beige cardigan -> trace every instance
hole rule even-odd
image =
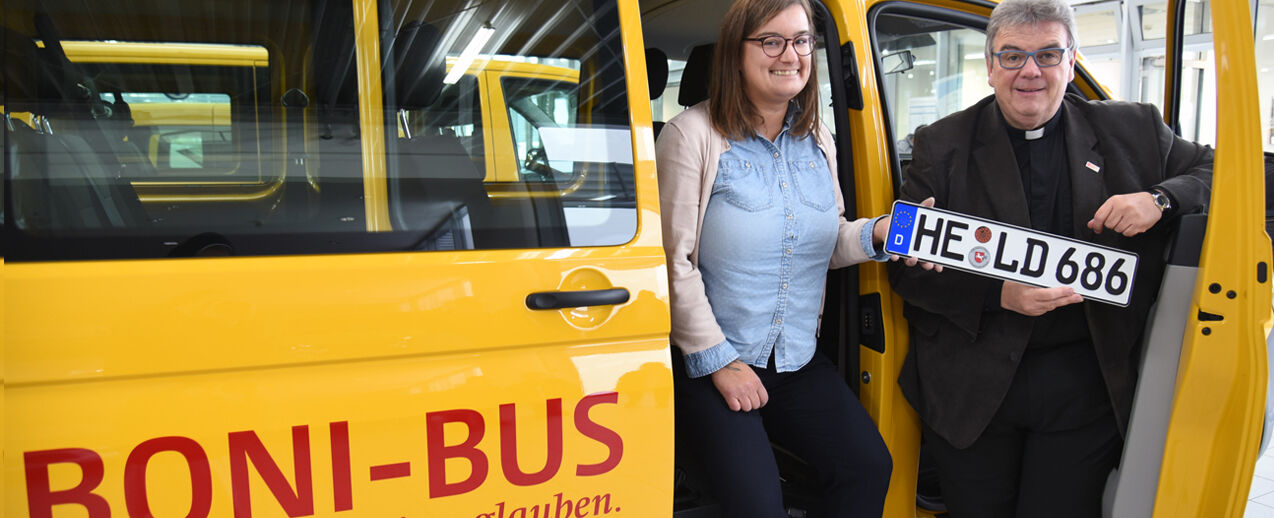
[[[728,141],[711,127],[706,101],[698,104],[673,118],[663,128],[656,143],[658,178],[664,247],[667,258],[671,301],[671,341],[687,355],[710,348],[726,340],[713,315],[698,268],[699,237],[715,178],[720,155],[730,148]],[[838,268],[871,260],[861,247],[861,231],[870,218],[847,221],[844,217],[844,203],[836,173],[835,150],[830,132],[820,124],[816,136],[819,147],[827,158],[840,219],[838,239],[830,263],[830,268]]]

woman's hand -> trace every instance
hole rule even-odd
[[[888,236],[891,220],[891,215],[886,215],[878,220],[873,228],[873,243],[884,243]],[[908,266],[914,266],[918,264],[925,270],[932,270],[936,272],[940,272],[944,269],[941,265],[925,262],[921,262],[914,258],[905,258],[904,263]],[[929,197],[920,203],[925,207],[933,207],[935,200],[933,197]],[[895,255],[891,255],[890,260],[895,261],[899,260],[901,256]]]
[[[749,411],[761,408],[768,402],[768,393],[759,378],[750,366],[736,359],[710,375],[714,385],[721,394],[729,407],[733,411]]]

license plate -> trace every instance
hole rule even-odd
[[[926,207],[898,200],[893,207],[890,230],[885,247],[886,252],[994,278],[1042,287],[1069,286],[1086,299],[1126,306],[1130,299],[1138,258],[1136,254],[1082,241],[940,209]]]

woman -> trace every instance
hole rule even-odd
[[[786,517],[771,440],[792,451],[814,466],[822,486],[822,503],[809,516],[881,516],[892,460],[872,421],[828,360],[816,352],[816,338],[827,269],[889,257],[876,249],[888,230],[888,217],[847,221],[836,175],[834,145],[829,131],[819,122],[810,7],[806,0],[739,0],[727,11],[716,45],[708,99],[667,122],[656,144],[664,241],[669,264],[672,310],[672,339],[682,354],[674,353],[678,422],[689,442],[690,454],[701,455],[724,517]]]

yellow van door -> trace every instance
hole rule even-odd
[[[1262,426],[1266,371],[1263,326],[1269,315],[1269,244],[1260,227],[1261,187],[1260,151],[1255,120],[1258,106],[1249,32],[1239,30],[1215,34],[1217,62],[1230,64],[1226,77],[1217,76],[1216,173],[1205,241],[1200,225],[1190,252],[1204,251],[1197,263],[1198,278],[1161,289],[1158,318],[1146,334],[1181,355],[1180,365],[1146,376],[1153,362],[1146,360],[1138,396],[1132,424],[1120,468],[1108,486],[1107,510],[1118,516],[1190,516],[1240,516]],[[916,2],[868,1],[865,13],[856,12],[853,4],[829,8],[846,29],[847,41],[871,41],[871,49],[859,54],[858,78],[863,85],[864,110],[850,112],[855,177],[861,213],[883,213],[893,198],[890,182],[898,182],[911,157],[911,137],[915,129],[966,107],[989,94],[984,57],[986,19],[994,5],[983,2]],[[907,328],[900,299],[891,296],[881,268],[861,267],[863,294],[884,293],[879,330],[882,351],[861,349],[863,380],[886,379],[886,383],[863,384],[862,397],[891,449],[895,464],[887,506],[889,516],[941,510],[940,492],[921,461],[918,422],[894,383],[907,350]],[[1210,2],[1213,22],[1219,27],[1252,27],[1246,2]],[[1106,98],[1106,93],[1080,61],[1072,88],[1092,99]],[[1143,403],[1162,404],[1162,422],[1143,419],[1152,413]],[[1161,390],[1145,390],[1147,381],[1167,382]]]
[[[1183,338],[1153,510],[1156,517],[1195,516],[1243,516],[1265,422],[1268,370],[1266,331],[1270,315],[1270,285],[1271,246],[1264,224],[1266,190],[1257,96],[1257,71],[1254,50],[1252,7],[1248,2],[1216,1],[1200,5],[1183,2],[1167,2],[1164,113],[1166,122],[1188,139],[1210,138],[1200,127],[1213,127],[1216,150],[1211,204]],[[1200,96],[1205,75],[1216,79],[1215,123],[1204,105],[1212,102]],[[1186,43],[1204,32],[1212,35],[1213,47],[1192,48]]]
[[[889,212],[904,170],[911,160],[913,133],[920,127],[961,110],[990,94],[983,57],[984,30],[992,5],[981,2],[914,2],[874,1],[858,8],[851,2],[828,2],[830,11],[845,28],[841,40],[853,45],[857,60],[854,77],[862,89],[863,109],[848,111],[854,171],[860,214],[877,214]],[[921,462],[920,420],[896,384],[908,351],[908,328],[901,299],[893,294],[884,264],[860,266],[860,295],[867,322],[863,324],[864,346],[859,348],[862,403],[874,417],[893,457],[895,467],[886,503],[886,516],[932,516],[945,510],[932,466]]]
[[[4,465],[4,516],[402,516],[431,517],[668,516],[672,499],[672,391],[667,339],[668,311],[644,67],[635,1],[576,0],[546,10],[534,2],[427,2],[348,0],[170,2],[158,0],[44,1],[4,3]],[[61,42],[188,44],[204,51],[266,53],[251,66],[219,66],[168,52],[157,62],[69,60]],[[477,59],[496,57],[577,71],[575,82],[530,68],[502,88],[501,110],[520,113],[522,128],[501,127],[467,71]],[[188,117],[179,123],[138,123],[151,104],[218,103],[225,117]],[[497,187],[488,182],[492,135],[504,135],[524,166]],[[270,192],[248,210],[232,193]]]

